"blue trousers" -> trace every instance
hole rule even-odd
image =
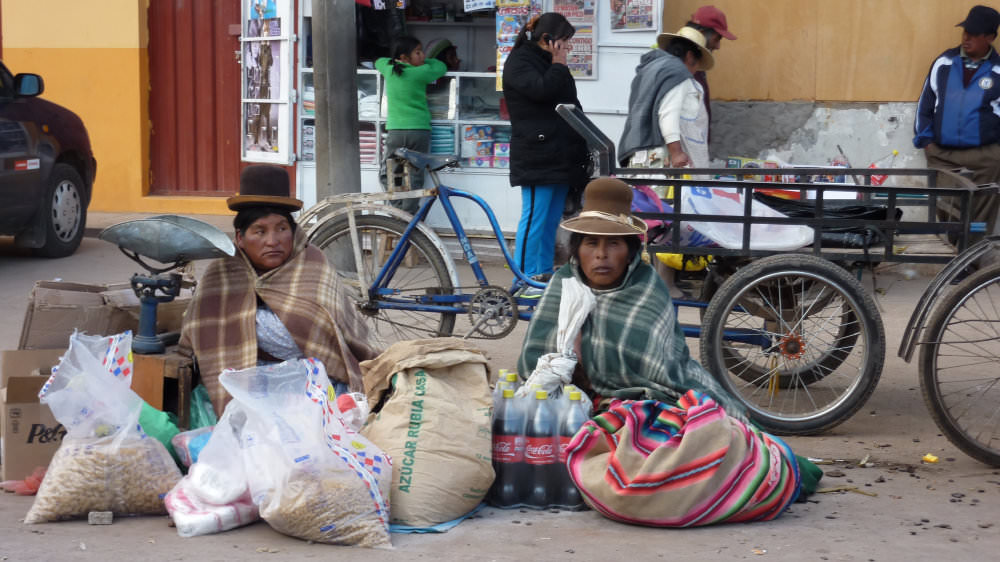
[[[515,242],[514,261],[528,277],[552,273],[557,229],[561,220],[569,188],[568,184],[549,184],[521,186],[522,200],[522,209]]]

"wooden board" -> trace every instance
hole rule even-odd
[[[963,20],[972,4],[950,0],[773,0],[765,3],[747,0],[717,0],[713,4],[725,12],[730,31],[739,38],[735,41],[723,40],[720,50],[715,53],[716,65],[709,73],[712,98],[721,100],[816,101],[884,102],[916,100],[933,59],[944,50],[959,45],[962,31],[954,25]],[[704,1],[698,0],[663,1],[663,29],[671,32],[683,25]]]

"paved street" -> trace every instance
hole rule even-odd
[[[26,526],[19,522],[30,506],[31,498],[0,495],[0,560],[274,560],[317,558],[400,560],[561,560],[668,559],[855,560],[859,561],[992,559],[1000,547],[1000,472],[968,458],[942,438],[922,402],[916,367],[895,357],[901,332],[928,277],[905,278],[900,267],[884,269],[876,281],[886,294],[879,297],[886,333],[886,363],[880,384],[867,405],[852,419],[821,436],[788,438],[789,445],[799,454],[829,460],[821,488],[843,486],[854,490],[817,494],[771,523],[729,525],[687,530],[661,530],[617,524],[594,513],[504,511],[487,507],[448,533],[435,535],[393,535],[394,551],[369,551],[310,544],[277,534],[263,523],[213,536],[181,540],[166,517],[122,518],[110,526],[89,526],[82,521]],[[112,246],[88,237],[74,256],[58,260],[35,259],[12,248],[9,239],[0,238],[0,319],[0,348],[16,348],[27,298],[35,280],[59,278],[79,282],[124,282],[138,267]],[[476,342],[491,355],[493,369],[513,367],[524,331],[524,324],[504,340]],[[925,452],[941,457],[938,464],[920,464]],[[865,456],[873,466],[865,468],[856,465]]]

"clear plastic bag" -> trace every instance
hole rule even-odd
[[[165,503],[180,536],[188,537],[216,533],[251,523],[259,519],[258,509],[250,497],[241,446],[241,435],[246,422],[246,415],[241,405],[231,401],[212,433],[209,440],[201,450],[195,463],[191,465],[189,472],[166,496]]]
[[[749,194],[750,189],[712,187],[684,187],[682,193],[682,212],[710,215],[744,216],[744,195]],[[797,249],[812,244],[814,236],[812,228],[802,225],[787,225],[756,223],[751,225],[749,248],[757,250],[770,250],[777,251]],[[725,248],[734,249],[742,248],[743,223],[731,223],[692,221],[684,225],[690,225],[698,232]],[[755,217],[785,217],[787,216],[756,200],[751,200],[751,215]]]
[[[308,359],[237,371],[224,371],[219,380],[247,416],[239,438],[251,500],[259,507],[261,517],[277,531],[303,539],[330,544],[389,547],[389,495],[392,473],[390,460],[381,450],[353,429],[343,416],[323,365],[318,360]]]
[[[41,402],[49,405],[55,418],[66,427],[67,434],[52,460],[25,523],[34,523],[86,516],[90,511],[112,511],[117,514],[161,514],[165,512],[162,497],[180,480],[181,474],[163,444],[145,434],[137,421],[144,401],[130,389],[132,369],[130,331],[113,336],[103,337],[72,334],[68,350],[39,394]]]

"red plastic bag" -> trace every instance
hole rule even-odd
[[[28,496],[32,496],[36,494],[44,478],[47,468],[45,467],[37,467],[31,474],[23,480],[11,480],[0,482],[0,488],[7,492],[12,492],[17,495]]]

